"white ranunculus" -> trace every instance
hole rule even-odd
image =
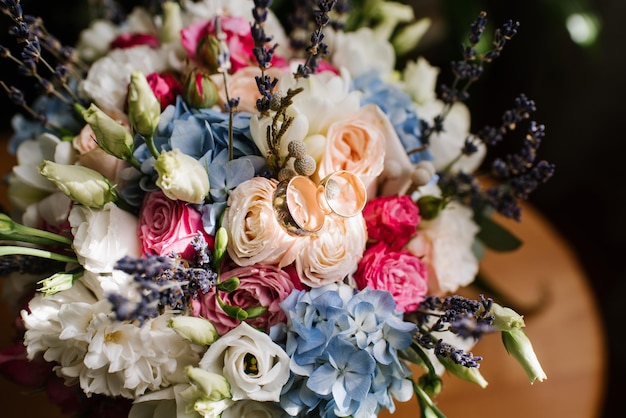
[[[445,293],[452,292],[471,283],[478,272],[478,260],[472,251],[472,247],[479,228],[473,220],[473,213],[471,209],[458,203],[454,202],[447,205],[433,221],[424,220],[419,224],[416,236],[407,245],[408,250],[425,261],[428,267],[429,288],[434,293]]]
[[[393,71],[395,63],[395,52],[392,45],[386,38],[382,38],[377,35],[375,31],[368,27],[364,27],[352,32],[345,32],[337,33],[334,42],[334,49],[332,57],[332,63],[338,68],[346,68],[354,78],[367,72],[374,71],[384,79],[390,75]]]
[[[295,263],[299,278],[305,285],[316,288],[332,283],[340,281],[355,271],[364,251],[367,240],[367,232],[363,217],[361,213],[349,218],[344,218],[334,215],[330,215],[326,217],[323,228],[320,232],[309,237],[307,244],[302,246],[302,250],[298,253]]]
[[[234,401],[249,399],[259,401],[278,401],[283,386],[289,378],[290,371],[289,366],[290,359],[281,347],[274,343],[268,335],[243,322],[220,338],[210,346],[199,363],[199,367],[210,372],[221,374],[227,379],[231,386],[232,397]],[[250,355],[256,359],[257,372],[253,374],[246,373],[246,362],[250,362]]]
[[[119,208],[114,203],[109,203],[102,209],[94,209],[82,206],[75,206],[71,211],[68,219],[70,223],[74,237],[73,246],[79,261],[86,269],[97,273],[112,272],[115,262],[125,256],[137,257],[141,256],[140,244],[137,234],[137,220],[135,216]]]
[[[105,56],[96,61],[91,67],[87,76],[80,85],[81,90],[96,103],[99,108],[114,118],[123,113],[131,75],[135,71],[139,71],[145,74],[156,72],[160,73],[169,69],[168,62],[169,57],[158,50],[153,49],[145,45],[141,45],[130,48],[112,50]]]

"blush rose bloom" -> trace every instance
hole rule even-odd
[[[421,220],[418,207],[411,197],[407,195],[396,196],[378,197],[368,202],[363,211],[363,216],[365,220],[369,239],[379,241],[383,241],[395,249],[399,249],[407,243],[411,237],[415,234],[417,226]]]
[[[199,367],[205,370],[222,375],[227,379],[231,386],[232,400],[236,401],[247,399],[259,401],[279,401],[280,393],[290,374],[290,359],[282,348],[272,341],[268,335],[254,328],[243,321],[242,323],[212,344],[208,349],[199,363]],[[254,374],[247,374],[245,364],[249,355],[255,356],[257,362],[258,372]]]
[[[363,254],[367,239],[365,224],[361,213],[349,218],[330,215],[326,217],[323,227],[317,234],[310,236],[302,247],[295,260],[296,269],[301,282],[310,287],[315,288],[343,280],[347,276],[355,271],[357,265]]]
[[[70,212],[68,219],[74,237],[72,245],[80,263],[86,270],[97,273],[105,273],[112,272],[116,262],[124,256],[136,257],[140,255],[140,244],[136,233],[137,225],[137,219],[131,214],[117,207],[114,203],[109,202],[101,209],[95,209],[79,205],[74,206]]]
[[[407,250],[424,260],[428,267],[429,285],[433,293],[442,293],[455,292],[459,287],[469,285],[474,279],[478,271],[478,259],[472,249],[475,237],[479,229],[473,220],[473,213],[471,209],[456,203],[450,203],[434,220],[421,222],[416,235],[406,246]]]
[[[222,225],[228,232],[228,240],[227,251],[232,260],[239,266],[250,266],[255,264],[276,265],[280,268],[292,263],[303,242],[295,237],[288,234],[276,218],[273,205],[273,197],[277,182],[263,177],[255,177],[242,183],[230,194]]]
[[[190,259],[195,255],[195,251],[191,245],[192,240],[196,237],[199,232],[203,234],[208,243],[212,243],[212,239],[204,233],[202,219],[202,215],[197,210],[181,201],[175,201],[167,198],[163,192],[157,191],[146,194],[139,216],[138,236],[141,243],[141,254],[146,255],[151,254],[163,256],[168,256],[173,253],[180,254],[183,258]]]
[[[366,250],[354,276],[359,289],[367,287],[390,292],[397,304],[397,310],[404,312],[411,312],[415,310],[426,294],[428,289],[427,280],[427,269],[424,263],[417,257],[408,251],[391,249],[384,242],[380,242]]]
[[[325,151],[320,161],[317,174],[320,179],[338,170],[347,170],[360,177],[366,187],[370,186],[383,171],[385,154],[385,143],[388,135],[395,135],[395,132],[386,132],[391,125],[387,123],[385,114],[375,105],[366,105],[351,117],[334,123],[330,126],[326,135],[327,140]]]
[[[220,296],[226,304],[244,309],[262,305],[268,309],[264,314],[256,318],[245,321],[256,328],[269,332],[270,327],[277,324],[286,322],[286,315],[279,305],[297,286],[288,273],[273,266],[255,265],[248,267],[241,267],[223,272],[220,276],[220,280],[224,281],[237,276],[240,282],[239,286],[233,291],[229,293],[220,292]],[[238,325],[241,321],[231,317],[220,308],[216,299],[214,286],[209,292],[201,296],[197,303],[196,311],[198,316],[208,319],[216,327],[218,334],[223,335]]]

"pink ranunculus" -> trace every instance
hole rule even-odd
[[[244,17],[224,16],[220,18],[221,29],[226,36],[226,43],[229,50],[230,58],[232,66],[232,71],[234,72],[255,62],[253,53],[254,43],[251,33],[249,22]],[[195,23],[185,28],[181,32],[181,42],[187,53],[190,58],[197,61],[201,61],[197,55],[198,50],[198,46],[205,37],[210,36],[215,36],[215,19],[210,19],[212,20]]]
[[[181,94],[183,90],[183,87],[179,80],[173,75],[169,73],[151,73],[146,76],[147,81],[153,92],[160,103],[162,112],[167,106],[174,104],[177,96]]]
[[[363,211],[363,215],[365,219],[369,238],[378,241],[383,241],[394,249],[399,249],[406,244],[415,233],[418,225],[421,219],[418,207],[408,194],[399,196],[388,196],[375,198],[368,202]]]
[[[150,34],[142,33],[124,33],[119,35],[111,42],[110,47],[112,49],[124,49],[129,48],[140,45],[146,45],[153,49],[159,47],[159,39],[155,36]]]
[[[398,311],[411,312],[415,310],[426,294],[428,289],[427,280],[427,268],[421,260],[410,252],[402,250],[398,251],[391,249],[382,241],[367,249],[354,276],[357,286],[361,289],[367,287],[390,292],[397,304]]]
[[[220,296],[226,304],[244,309],[260,306],[266,307],[267,311],[262,316],[245,321],[252,326],[269,332],[270,327],[277,324],[286,322],[286,316],[279,305],[293,290],[302,287],[296,279],[292,278],[288,272],[273,266],[261,265],[254,265],[247,267],[238,267],[222,273],[220,277],[221,282],[233,277],[239,278],[240,283],[236,290],[229,293],[219,292]],[[231,317],[222,310],[218,304],[214,287],[206,294],[201,296],[199,300],[195,302],[199,305],[194,310],[198,316],[206,318],[214,324],[219,334],[223,335],[238,325],[241,321]]]
[[[186,259],[192,259],[195,253],[191,243],[198,233],[202,233],[211,246],[213,239],[204,233],[201,213],[191,206],[179,200],[174,201],[166,197],[162,191],[155,191],[146,195],[139,216],[138,234],[141,244],[141,250],[143,255],[149,254],[167,256],[173,253],[179,254]]]

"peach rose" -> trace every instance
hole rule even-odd
[[[327,216],[323,227],[317,234],[310,236],[297,255],[295,263],[298,274],[302,283],[310,287],[319,287],[342,280],[347,276],[355,271],[365,249],[367,237],[365,222],[361,214],[347,218],[331,215]]]
[[[230,195],[222,224],[228,232],[228,253],[233,261],[240,266],[249,266],[255,264],[277,265],[283,267],[292,263],[302,242],[289,234],[279,223],[275,215],[273,204],[273,195],[277,185],[277,181],[261,177],[254,177],[238,186]]]
[[[384,165],[386,136],[396,133],[388,133],[390,126],[384,113],[375,105],[365,105],[355,114],[347,119],[333,123],[329,128],[327,133],[326,150],[319,163],[318,174],[320,179],[338,170],[347,170],[360,177],[366,187],[370,186],[383,171]]]

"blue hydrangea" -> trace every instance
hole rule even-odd
[[[363,94],[361,98],[361,105],[372,104],[379,106],[389,119],[403,146],[407,151],[421,147],[423,145],[421,141],[421,122],[416,112],[410,96],[394,85],[383,81],[376,72],[367,72],[355,78],[352,85],[353,89],[361,91]],[[431,153],[427,150],[417,153],[413,153],[408,156],[412,163],[417,163],[422,160],[432,160]]]
[[[359,292],[346,284],[334,284],[307,291],[294,291],[280,304],[288,318],[286,333],[285,351],[291,358],[291,376],[281,395],[281,406],[293,416],[303,414],[324,417],[370,417],[383,409],[395,410],[392,397],[406,398],[408,393],[412,393],[412,387],[406,379],[411,373],[407,366],[398,358],[398,352],[410,346],[416,328],[415,324],[403,321],[391,293],[367,288]]]
[[[197,159],[209,171],[218,166],[211,163],[221,155],[220,165],[228,160],[228,150],[229,114],[211,109],[191,109],[179,96],[176,104],[168,106],[163,112],[153,136],[155,146],[158,151],[168,151],[176,149]],[[228,191],[260,172],[263,160],[251,137],[249,128],[251,115],[243,112],[236,112],[233,119],[233,159],[246,158],[251,161],[234,164],[233,168],[223,167],[227,172],[215,173],[216,186],[212,185],[211,195],[219,201],[225,200]],[[134,156],[141,164],[141,172],[124,172],[125,188],[122,192],[123,198],[133,206],[140,206],[145,192],[155,189],[156,172],[154,168],[155,158],[150,152],[143,137],[136,135]],[[234,179],[227,178],[227,174],[243,166],[247,168]],[[248,170],[251,164],[253,171]]]

